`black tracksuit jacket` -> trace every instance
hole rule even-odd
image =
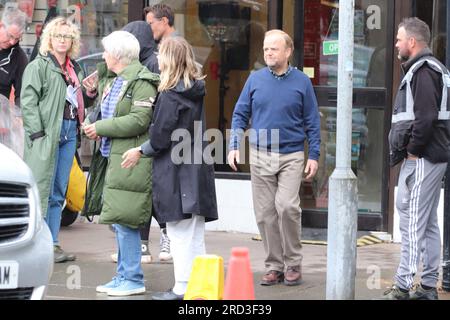
[[[20,94],[22,83],[22,76],[25,68],[28,63],[28,59],[25,53],[19,45],[18,43],[10,48],[6,49],[0,50],[0,94],[1,94],[8,98],[10,94],[12,86],[14,86],[15,90],[15,104],[20,107]]]
[[[442,75],[425,63],[415,72],[411,81],[411,89],[414,102],[414,111],[415,119],[412,121],[404,121],[392,124],[391,131],[389,135],[391,163],[392,166],[400,162],[406,157],[408,153],[424,158],[433,163],[438,163],[447,162],[450,158],[450,120],[438,120],[438,116],[440,109],[442,98],[442,92],[443,86]],[[400,85],[393,110],[393,114],[400,112],[406,108],[406,85]],[[419,54],[402,65],[402,69],[405,75],[415,62],[425,57],[433,57],[430,49],[423,49]],[[447,111],[449,104],[447,101]]]

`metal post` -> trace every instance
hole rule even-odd
[[[219,93],[219,122],[218,127],[221,132],[225,137],[225,129],[227,120],[226,120],[224,115],[225,109],[225,97],[226,93],[229,88],[226,86],[225,81],[228,80],[228,68],[226,54],[226,42],[221,40],[219,41],[220,47],[220,72],[219,76],[220,80]]]
[[[357,198],[357,179],[351,168],[352,120],[353,74],[354,26],[354,0],[339,0],[339,45],[338,68],[338,88],[336,158],[336,167],[329,180],[328,240],[327,257],[327,270],[326,299],[355,299],[356,253],[357,216],[358,211]]]
[[[443,290],[449,292],[450,290],[450,165],[448,165],[445,177],[444,202],[444,219],[443,242],[443,272],[442,286]],[[450,45],[449,41],[450,33],[450,0],[447,0],[446,4],[447,6],[446,26],[447,30],[446,37],[447,35],[446,44],[446,65],[448,69],[450,66]]]

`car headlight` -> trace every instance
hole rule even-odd
[[[33,220],[34,218],[35,229],[35,233],[39,232],[41,230],[43,223],[42,213],[40,204],[40,200],[39,193],[36,183],[33,183],[33,184],[30,189],[29,197],[30,209],[30,219]],[[34,217],[33,216],[33,211],[35,212]]]

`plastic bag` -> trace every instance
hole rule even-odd
[[[0,94],[0,142],[8,147],[14,151],[23,159],[24,139],[24,133],[22,116],[20,108],[16,106],[12,103],[4,96]]]
[[[79,212],[83,209],[84,205],[86,188],[87,181],[85,176],[81,168],[76,156],[75,155],[73,163],[70,174],[69,179],[66,197],[66,206],[70,211],[75,212]]]

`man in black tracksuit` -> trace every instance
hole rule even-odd
[[[20,46],[19,42],[25,30],[27,17],[25,13],[17,9],[13,9],[6,11],[0,23],[0,94],[8,98],[11,92],[11,88],[14,87],[15,91],[15,104],[20,107],[20,94],[23,72],[28,62],[28,58]]]
[[[395,285],[383,295],[383,299],[397,300],[416,299],[439,299],[436,288],[439,275],[441,244],[437,213],[442,180],[446,170],[450,149],[450,126],[449,89],[450,83],[449,72],[432,54],[428,46],[430,39],[430,31],[426,23],[416,18],[407,18],[399,26],[396,45],[399,53],[399,59],[403,61],[402,68],[405,74],[399,87],[393,110],[391,130],[389,136],[391,166],[401,163],[396,202],[396,207],[399,214],[400,228],[402,239],[401,260],[395,278]],[[409,292],[414,285],[414,279],[421,257],[423,262],[421,281],[414,291]]]

